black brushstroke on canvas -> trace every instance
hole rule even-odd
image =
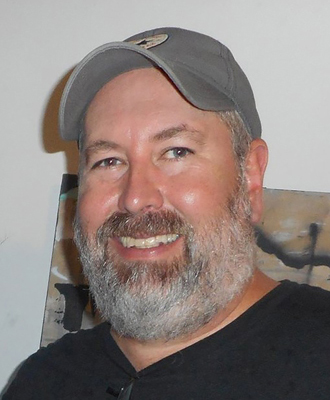
[[[64,329],[70,332],[78,331],[81,327],[82,322],[83,312],[89,300],[89,291],[87,285],[81,285],[75,286],[72,284],[56,283],[55,288],[64,296],[65,302],[65,307],[63,319],[62,321]]]
[[[78,186],[78,176],[74,174],[63,174],[60,192],[61,195]]]
[[[255,227],[255,229],[257,244],[266,254],[273,254],[287,266],[297,269],[300,269],[308,265],[310,266],[310,270],[315,266],[324,265],[330,267],[330,254],[316,254],[316,248],[317,240],[321,230],[320,226],[315,223],[311,223],[309,227],[309,233],[311,244],[308,248],[302,249],[300,253],[296,253],[285,250],[272,236],[268,235],[259,227]]]
[[[311,223],[309,229],[309,235],[311,239],[311,243],[310,250],[311,261],[309,267],[307,277],[307,283],[310,283],[311,279],[311,275],[314,267],[315,254],[316,246],[318,235],[320,230],[318,225],[315,223]]]

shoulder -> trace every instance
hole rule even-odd
[[[106,340],[110,335],[109,326],[105,323],[89,330],[82,330],[76,333],[66,335],[57,341],[39,350],[25,361],[7,391],[3,398],[4,400],[15,399],[35,399],[35,393],[45,393],[52,390],[55,386],[65,387],[69,380],[71,385],[79,384],[84,380],[90,378],[92,368],[102,371],[107,361]],[[46,397],[50,399],[54,397]]]
[[[33,355],[26,361],[29,363],[33,363],[46,361],[54,363],[59,362],[64,363],[68,360],[75,362],[83,362],[87,357],[90,361],[90,357],[94,354],[104,353],[105,341],[109,335],[110,329],[107,324],[102,324],[92,329],[85,330],[81,330],[75,333],[70,333],[65,335],[60,339],[44,348],[42,348]]]
[[[258,307],[258,323],[260,330],[267,330],[267,336],[268,338],[273,336],[284,343],[291,341],[295,343],[302,339],[306,342],[313,343],[317,341],[325,346],[330,352],[330,343],[328,340],[330,333],[330,292],[321,288],[285,281],[262,299]]]
[[[330,292],[321,288],[312,286],[305,284],[301,284],[285,281],[279,286],[279,296],[284,298],[281,305],[287,308],[292,314],[297,316],[305,314],[309,314],[316,318],[321,316],[330,317]]]

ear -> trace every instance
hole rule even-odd
[[[254,224],[260,221],[263,209],[263,182],[264,174],[266,169],[268,158],[268,149],[266,143],[261,139],[254,139],[251,143],[249,152],[246,159],[246,177],[247,187],[249,195],[251,206],[251,222]]]

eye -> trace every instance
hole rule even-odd
[[[95,163],[92,167],[92,169],[101,168],[110,168],[115,167],[122,164],[122,161],[116,158],[112,157],[108,158],[106,158],[99,161]]]
[[[193,151],[187,148],[183,147],[176,147],[170,149],[165,152],[165,157],[169,159],[178,159],[183,158],[191,154],[193,154]]]

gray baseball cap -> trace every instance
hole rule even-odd
[[[195,32],[178,28],[159,28],[135,35],[122,42],[113,42],[102,45],[91,52],[79,63],[73,71],[67,83],[62,96],[59,112],[59,127],[62,138],[66,140],[78,140],[81,127],[81,121],[90,103],[98,91],[108,82],[119,75],[132,70],[143,68],[160,68],[166,74],[186,100],[199,109],[213,111],[220,111],[237,110],[252,138],[257,138],[261,136],[261,126],[251,86],[246,76],[227,47],[211,37]]]

